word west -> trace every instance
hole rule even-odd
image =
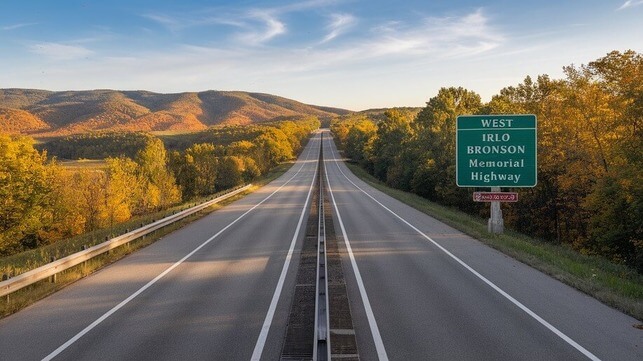
[[[513,122],[513,119],[481,119],[482,126],[486,128],[500,128],[511,127]]]

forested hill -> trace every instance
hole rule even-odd
[[[0,89],[0,132],[27,134],[38,137],[68,135],[93,131],[195,131],[219,124],[248,124],[291,117],[314,116],[324,118],[349,113],[345,110],[333,108],[309,105],[274,95],[234,91],[212,91],[163,94],[144,91],[127,91],[105,90],[52,92],[44,90],[22,89]]]

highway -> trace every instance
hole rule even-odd
[[[163,238],[155,243],[23,310],[0,321],[0,360],[39,360],[49,357],[62,360],[250,360],[254,353],[268,360],[279,359],[298,260],[293,241],[302,241],[299,229],[317,167],[320,142],[318,133],[309,143],[294,166],[282,176],[259,190]],[[287,259],[296,266],[289,266],[283,278],[283,290],[273,301]],[[266,319],[271,309],[275,317]],[[268,332],[261,333],[265,323]],[[292,257],[287,256],[292,245]]]
[[[355,261],[343,258],[349,295],[362,360],[470,360],[643,360],[643,332],[632,327],[639,322],[543,274],[380,192],[354,176],[339,159],[338,152],[331,140],[327,139],[324,145],[326,170],[337,213],[338,226],[342,227]]]
[[[308,204],[316,171],[321,140],[317,132],[290,171],[263,188],[167,236],[157,242],[23,310],[0,321],[0,360],[279,360],[294,287]],[[342,162],[329,135],[324,135],[324,161],[335,226],[342,254],[342,261],[361,360],[643,360],[643,331],[632,327],[639,322],[379,192],[355,177]]]

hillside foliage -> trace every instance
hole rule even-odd
[[[144,91],[94,90],[84,91],[66,91],[56,92],[26,89],[0,89],[0,132],[27,135],[39,138],[47,138],[96,132],[188,132],[203,131],[214,125],[245,125],[313,116],[322,119],[329,119],[340,114],[347,114],[346,110],[304,104],[290,99],[268,94],[233,91],[211,91],[162,94]]]
[[[519,190],[520,202],[503,205],[505,225],[549,242],[567,244],[582,253],[605,256],[616,262],[628,264],[643,273],[643,55],[632,51],[621,52],[615,51],[586,65],[564,67],[565,79],[553,79],[543,74],[534,79],[528,77],[520,84],[504,88],[487,103],[483,103],[479,95],[467,89],[454,87],[442,88],[417,115],[403,109],[388,110],[384,118],[376,121],[359,114],[335,119],[331,127],[337,141],[347,156],[390,186],[416,193],[431,200],[475,214],[488,216],[488,205],[472,202],[471,193],[477,189],[455,187],[455,121],[459,114],[536,114],[538,121],[538,186]]]

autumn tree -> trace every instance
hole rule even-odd
[[[105,190],[105,209],[107,225],[112,226],[130,219],[133,213],[136,212],[136,204],[141,202],[141,199],[146,196],[142,193],[141,180],[139,175],[138,164],[128,158],[120,157],[118,158],[107,158],[107,174]]]
[[[52,218],[51,209],[51,175],[46,166],[46,154],[37,151],[33,146],[33,141],[27,138],[21,137],[12,138],[8,135],[0,134],[0,254],[7,254],[23,248],[24,246],[32,247],[40,243],[39,232],[44,228],[49,226]]]
[[[157,138],[151,138],[147,142],[144,148],[137,154],[136,161],[140,168],[143,184],[143,192],[148,196],[144,198],[144,203],[142,207],[149,210],[164,208],[176,203],[181,199],[180,189],[178,188],[174,177],[170,172],[167,166],[167,154],[163,142]]]

